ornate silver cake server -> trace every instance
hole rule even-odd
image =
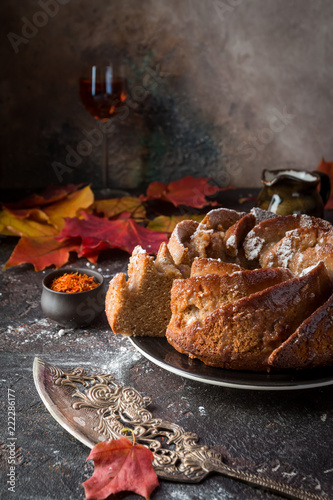
[[[34,361],[33,374],[36,387],[43,402],[56,421],[80,441],[90,448],[99,442],[121,437],[123,428],[132,428],[136,442],[147,446],[153,452],[154,458],[153,464],[156,472],[160,478],[172,481],[198,483],[211,473],[219,473],[223,475],[278,494],[284,498],[302,500],[330,500],[327,496],[319,495],[297,488],[226,465],[221,455],[209,446],[198,444],[198,436],[185,430],[176,424],[155,418],[146,408],[151,402],[150,397],[144,397],[132,387],[125,387],[116,382],[111,374],[100,374],[88,375],[81,366],[70,370],[63,370],[36,357]]]

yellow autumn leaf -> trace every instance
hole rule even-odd
[[[17,209],[13,209],[9,207],[5,206],[4,207],[5,211],[6,210],[15,217],[19,219],[27,219],[42,223],[47,223],[49,222],[49,218],[45,212],[42,209],[38,208]]]
[[[0,212],[0,230],[2,234],[9,235],[29,237],[51,236],[57,234],[57,229],[49,224],[45,223],[38,222],[34,220],[18,218],[6,209]]]
[[[49,218],[52,224],[56,227],[58,231],[62,229],[64,225],[64,217],[75,217],[80,209],[85,209],[92,205],[94,201],[94,195],[89,185],[81,189],[76,191],[68,195],[67,197],[44,208],[45,212]]]
[[[141,202],[139,198],[135,197],[125,196],[126,197],[119,198],[100,200],[96,200],[92,208],[95,213],[99,214],[103,214],[104,217],[110,218],[125,212],[129,212],[132,218],[136,220],[141,220],[145,219],[146,213],[145,207]]]

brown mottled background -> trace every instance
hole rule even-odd
[[[2,30],[1,60],[2,64],[1,101],[2,121],[1,146],[1,189],[40,188],[52,183],[73,183],[91,181],[96,188],[100,185],[101,148],[94,145],[88,155],[83,142],[98,125],[82,106],[78,94],[78,80],[85,61],[114,55],[121,58],[129,70],[130,98],[127,112],[117,118],[110,139],[110,170],[115,187],[143,187],[152,180],[170,181],[188,174],[212,176],[218,184],[251,187],[259,186],[261,169],[290,165],[300,168],[315,169],[322,156],[333,161],[332,123],[333,119],[333,3],[329,0],[119,0],[2,0],[0,9]],[[76,166],[66,164],[67,152],[79,150],[82,154],[75,159]],[[35,33],[27,28],[27,21],[40,25]],[[54,161],[68,168],[60,175]]]

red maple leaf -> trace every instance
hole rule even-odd
[[[139,198],[143,201],[155,200],[158,199],[172,203],[174,206],[185,205],[190,207],[199,208],[209,205],[216,205],[217,203],[206,199],[206,196],[214,195],[217,192],[225,189],[209,184],[209,178],[196,178],[191,176],[187,176],[179,180],[166,184],[157,181],[150,184],[147,190],[146,196]]]
[[[83,219],[73,218],[66,218],[64,227],[57,239],[62,241],[67,238],[80,237],[82,242],[78,254],[81,256],[85,256],[95,252],[97,248],[100,250],[106,248],[118,248],[126,251],[131,254],[136,245],[140,245],[149,252],[153,253],[157,252],[162,242],[166,242],[168,238],[164,233],[152,231],[138,224],[133,219],[122,219],[110,220],[92,215],[93,214],[82,213]]]
[[[95,465],[94,473],[92,477],[83,483],[86,495],[85,500],[103,500],[112,494],[123,491],[131,491],[143,496],[148,500],[152,492],[159,484],[156,474],[152,465],[153,455],[149,449],[142,445],[137,444],[133,445],[128,439],[123,437],[117,440],[113,440],[99,443],[91,450],[87,460],[93,460]]]
[[[70,252],[75,251],[79,248],[79,242],[73,239],[70,239],[65,242],[60,242],[49,236],[36,238],[31,238],[21,237],[4,268],[5,269],[25,263],[30,263],[34,265],[35,271],[39,271],[44,269],[49,266],[54,265],[58,268],[67,263]]]

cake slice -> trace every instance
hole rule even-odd
[[[308,318],[304,321],[294,333],[280,346],[272,352],[268,360],[268,364],[275,369],[304,369],[327,366],[333,363],[333,294],[329,299]]]
[[[176,281],[171,293],[172,297],[171,302],[172,315],[166,334],[168,342],[177,350],[188,355],[192,358],[198,358],[208,365],[231,369],[261,371],[269,369],[268,359],[272,352],[294,332],[302,322],[327,300],[331,292],[331,283],[325,266],[322,262],[303,276],[291,279],[223,306],[212,312],[207,307],[207,314],[203,311],[198,312],[196,305],[191,314],[183,314],[182,310],[178,310],[178,299],[181,288],[180,283]]]
[[[245,269],[238,265],[233,263],[225,262],[219,259],[205,258],[200,258],[198,257],[194,259],[191,269],[190,277],[201,276],[212,274],[222,275],[227,274],[231,274],[238,271],[244,271]]]
[[[174,279],[181,279],[182,275],[172,259],[166,244],[162,243],[155,260],[153,256],[148,255],[139,245],[134,249],[128,267],[128,282],[124,273],[119,273],[111,280],[106,297],[106,315],[113,332],[127,336],[164,336],[171,315],[170,302],[170,291]]]

